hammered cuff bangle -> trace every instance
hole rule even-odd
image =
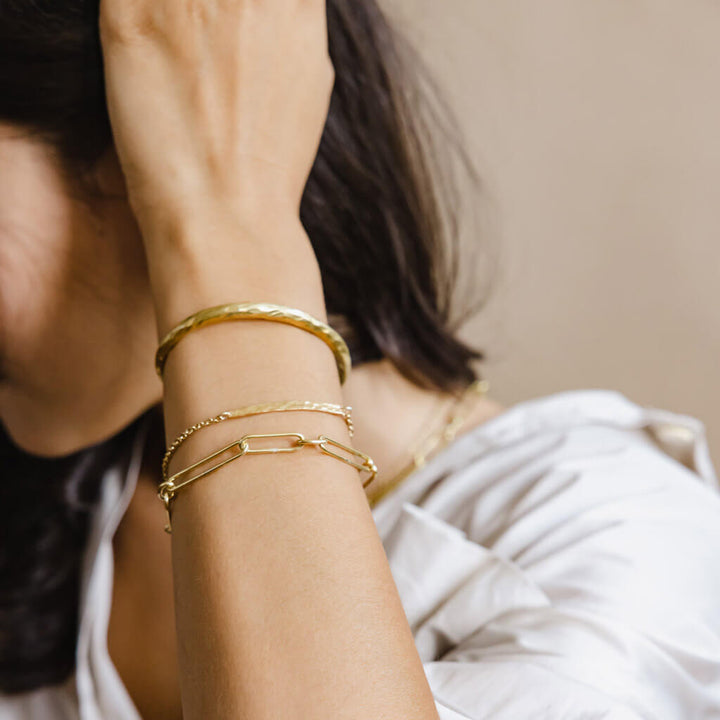
[[[333,328],[313,316],[298,309],[270,303],[233,303],[204,309],[190,316],[167,333],[160,343],[155,356],[155,367],[158,375],[162,380],[164,367],[169,353],[188,332],[204,326],[228,320],[267,320],[287,324],[307,331],[315,335],[325,342],[334,353],[341,383],[342,385],[349,375],[351,364],[350,352],[344,340]]]

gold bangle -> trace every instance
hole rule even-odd
[[[369,472],[369,478],[363,482],[363,488],[367,487],[377,474],[377,467],[370,457],[359,451],[323,435],[313,440],[306,440],[302,433],[288,432],[290,433],[248,434],[207,456],[170,477],[167,481],[161,483],[158,489],[158,496],[165,506],[168,517],[168,523],[164,528],[167,533],[172,534],[171,519],[171,507],[175,496],[180,489],[216,470],[239,457],[254,454],[270,454],[294,452],[306,446],[310,446],[355,468],[360,472],[365,471]],[[286,437],[295,438],[295,444],[287,447],[251,449],[248,442],[251,438]],[[236,447],[238,452],[206,470],[178,484],[178,480],[195,468]],[[362,460],[361,465],[329,449],[328,444],[339,448]]]
[[[299,309],[268,303],[235,303],[206,308],[191,315],[167,333],[160,343],[155,355],[155,365],[158,376],[162,379],[164,367],[168,354],[187,333],[203,326],[229,320],[266,320],[284,323],[308,331],[323,340],[331,349],[335,356],[341,384],[347,379],[351,368],[351,359],[348,347],[343,339],[332,327],[309,314]]]
[[[355,432],[351,417],[352,407],[328,403],[318,403],[310,401],[289,401],[287,402],[275,402],[252,405],[239,409],[225,411],[216,416],[199,422],[188,428],[176,438],[168,448],[163,458],[161,469],[164,482],[168,479],[167,473],[169,464],[173,456],[183,442],[199,429],[233,418],[239,418],[263,413],[300,410],[322,412],[342,416],[346,423],[351,438]]]

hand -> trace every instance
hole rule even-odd
[[[100,35],[103,49],[107,102],[117,152],[128,189],[128,200],[142,231],[165,219],[191,215],[198,210],[224,208],[249,228],[272,217],[298,218],[302,194],[319,144],[328,109],[335,74],[328,54],[325,4],[323,0],[101,0]],[[146,244],[153,233],[143,233]]]

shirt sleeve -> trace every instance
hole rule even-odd
[[[720,495],[685,467],[650,445],[631,443],[601,457],[577,457],[556,463],[502,509],[502,521],[483,545],[471,524],[469,533],[416,505],[405,503],[386,545],[387,556],[442,720],[704,720],[720,716]],[[464,517],[482,518],[486,498],[477,496]]]

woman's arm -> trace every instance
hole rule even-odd
[[[196,310],[227,302],[272,302],[295,307],[326,320],[319,266],[298,217],[299,200],[317,147],[332,82],[325,40],[324,3],[313,0],[182,0],[103,0],[100,16],[111,122],[131,201],[143,235],[157,315],[159,337]],[[331,719],[437,718],[435,704],[356,469],[307,448],[291,455],[242,457],[180,491],[172,507],[172,546],[177,628],[184,718]],[[192,332],[172,351],[166,363],[164,409],[168,443],[189,425],[228,409],[259,402],[296,399],[342,403],[342,395],[334,358],[327,346],[311,334],[277,322],[224,322]],[[311,438],[323,432],[346,445],[352,443],[342,419],[317,413],[295,412],[235,419],[195,433],[177,452],[169,469],[174,472],[247,433],[298,431]]]
[[[356,469],[308,449],[286,456],[243,457],[183,489],[174,501],[172,545],[177,627],[185,718],[274,718],[437,718],[434,702]],[[268,400],[311,399],[343,403],[333,354],[318,338],[295,328],[274,323],[252,322],[215,324],[190,334],[170,353],[165,372],[165,413],[168,441],[192,423],[226,409]],[[254,260],[252,278],[242,263],[217,267],[209,262],[207,282],[158,299],[168,318],[182,319],[194,309],[222,303],[243,287],[243,299],[255,297],[301,308],[325,320],[314,257],[308,252]],[[300,431],[311,437],[323,432],[345,444],[352,444],[342,418],[297,411],[232,420],[194,434],[177,452],[172,464],[177,470],[248,432]],[[284,233],[302,233],[300,226],[283,230],[268,223],[266,245],[275,245]],[[226,236],[238,243],[229,218]],[[199,213],[187,225],[202,231],[195,223]],[[196,278],[202,259],[192,266]]]

